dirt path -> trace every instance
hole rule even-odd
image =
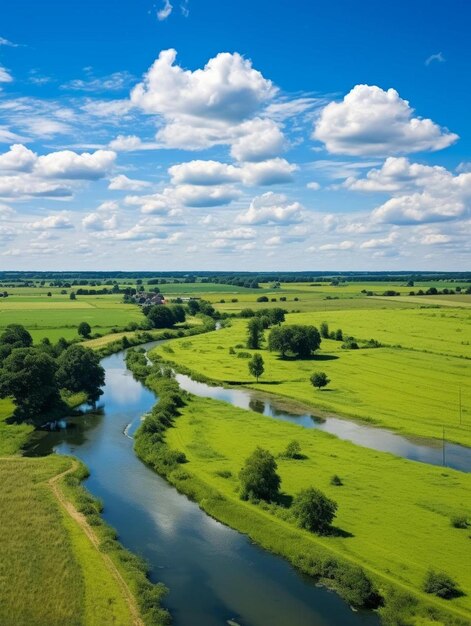
[[[88,523],[84,515],[79,512],[65,497],[60,488],[60,482],[66,475],[75,471],[78,467],[78,462],[73,459],[71,467],[59,474],[49,479],[48,483],[57,499],[63,508],[74,521],[78,524],[89,539],[92,544],[99,552],[108,570],[116,580],[120,588],[126,603],[132,616],[132,626],[144,626],[144,622],[142,621],[136,601],[127,584],[120,572],[110,557],[99,549],[100,541],[93,529]]]

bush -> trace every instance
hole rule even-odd
[[[299,527],[303,528],[312,532],[324,533],[329,529],[334,518],[337,508],[337,504],[318,490],[311,487],[300,492],[295,498],[292,507],[292,511]]]
[[[461,595],[461,592],[455,581],[444,572],[436,572],[432,570],[429,570],[424,578],[423,589],[426,593],[432,594],[444,599],[450,599]]]
[[[452,519],[450,520],[451,524],[454,528],[463,529],[467,529],[469,525],[468,518],[464,515],[456,515],[450,518]]]
[[[269,302],[269,300],[267,296],[259,296],[256,300],[256,301],[261,303],[264,302]]]
[[[341,479],[338,475],[333,475],[331,478],[330,483],[331,485],[336,486],[342,486],[343,484],[343,483]]]
[[[301,447],[298,441],[294,440],[290,441],[281,456],[284,458],[293,459],[298,459],[302,458]]]

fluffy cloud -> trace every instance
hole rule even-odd
[[[143,82],[139,83],[131,92],[131,102],[147,113],[159,114],[171,118],[182,116],[191,119],[204,119],[239,122],[253,115],[262,103],[274,95],[275,89],[270,81],[264,78],[261,73],[252,68],[251,62],[237,53],[221,53],[209,60],[205,67],[194,71],[184,70],[175,64],[176,52],[173,48],[162,52],[146,74]]]
[[[272,192],[268,192],[253,199],[247,211],[238,215],[236,219],[236,223],[253,225],[272,224],[285,225],[295,223],[302,220],[302,205],[297,202],[290,202],[286,196],[281,194],[275,194]]]
[[[64,229],[69,229],[73,228],[73,225],[68,217],[65,213],[58,213],[60,214],[51,215],[44,218],[40,220],[31,223],[30,227],[34,230]]]
[[[82,225],[86,230],[97,231],[102,231],[115,230],[118,225],[118,220],[116,214],[108,217],[99,212],[95,212],[89,214],[82,219]]]
[[[128,177],[122,174],[111,179],[109,184],[108,189],[113,190],[121,190],[138,191],[145,188],[150,186],[150,183],[146,181],[128,178]]]
[[[247,185],[268,185],[291,182],[293,178],[293,172],[298,168],[284,159],[278,158],[258,163],[246,163],[241,166],[235,166],[215,161],[196,160],[175,165],[169,168],[169,174],[171,175],[172,183],[176,185],[183,184],[200,185],[204,186],[211,185],[221,185],[229,183],[241,182]]]
[[[366,250],[372,250],[385,249],[389,248],[398,240],[398,234],[395,230],[386,237],[382,238],[375,238],[364,241],[360,246],[361,249]]]
[[[93,180],[97,180],[107,175],[114,164],[116,157],[116,153],[108,150],[98,150],[93,153],[86,153],[78,154],[69,150],[64,150],[39,157],[35,169],[35,173],[40,176],[51,178]]]
[[[22,144],[13,144],[7,152],[0,154],[0,171],[11,171],[24,172],[31,171],[37,160],[37,155]]]
[[[331,102],[322,111],[316,123],[313,137],[324,143],[328,151],[334,154],[345,154],[354,156],[373,155],[385,155],[393,153],[408,153],[429,150],[438,150],[447,147],[456,141],[458,136],[440,127],[431,120],[414,117],[414,111],[406,100],[401,99],[396,89],[384,90],[376,86],[356,85],[344,98],[341,102]]]
[[[210,185],[219,185],[239,181],[240,177],[239,169],[231,165],[211,160],[194,160],[189,162],[174,165],[168,169],[173,184]]]
[[[232,145],[232,155],[239,160],[263,160],[274,156],[284,147],[284,137],[277,123],[267,117],[261,117],[262,107],[273,98],[277,91],[272,82],[264,78],[261,73],[253,68],[251,62],[237,53],[220,53],[208,61],[204,68],[193,71],[186,70],[175,64],[176,50],[171,49],[162,51],[141,82],[132,90],[130,98],[132,104],[146,113],[161,116],[165,122],[155,137],[163,146],[193,150],[201,149],[216,145],[227,144]]]
[[[23,199],[38,197],[63,198],[71,196],[72,192],[71,188],[58,183],[39,180],[28,174],[17,176],[0,176],[0,197]]]
[[[197,208],[202,207],[209,207],[226,205],[230,203],[240,195],[240,192],[236,190],[233,186],[227,185],[223,185],[207,187],[190,185],[182,185],[175,188],[173,192],[175,199],[181,202],[184,206]]]

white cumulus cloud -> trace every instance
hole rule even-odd
[[[298,202],[291,202],[284,194],[276,194],[272,192],[268,192],[253,199],[247,211],[239,214],[236,219],[236,222],[241,224],[258,225],[266,224],[277,225],[285,225],[302,221],[302,214],[303,206]]]
[[[357,85],[339,102],[331,102],[322,111],[315,125],[313,137],[325,144],[327,150],[334,154],[343,154],[355,156],[374,155],[385,155],[397,153],[409,153],[430,150],[439,150],[449,146],[457,140],[458,136],[439,126],[431,120],[417,117],[407,101],[401,98],[395,89],[384,90],[377,86]]]

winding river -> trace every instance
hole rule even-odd
[[[101,361],[106,371],[106,383],[101,401],[102,411],[98,414],[89,413],[71,420],[70,428],[62,431],[36,434],[27,453],[31,455],[42,455],[54,452],[75,455],[89,467],[90,475],[86,482],[87,488],[104,502],[104,519],[117,529],[122,545],[148,560],[152,581],[163,581],[170,589],[166,604],[173,616],[175,626],[222,626],[226,624],[245,626],[379,626],[378,616],[368,612],[354,612],[335,594],[315,585],[312,580],[299,574],[285,561],[260,549],[246,537],[212,519],[141,462],[134,453],[131,437],[141,418],[155,403],[155,396],[127,372],[122,351]]]

